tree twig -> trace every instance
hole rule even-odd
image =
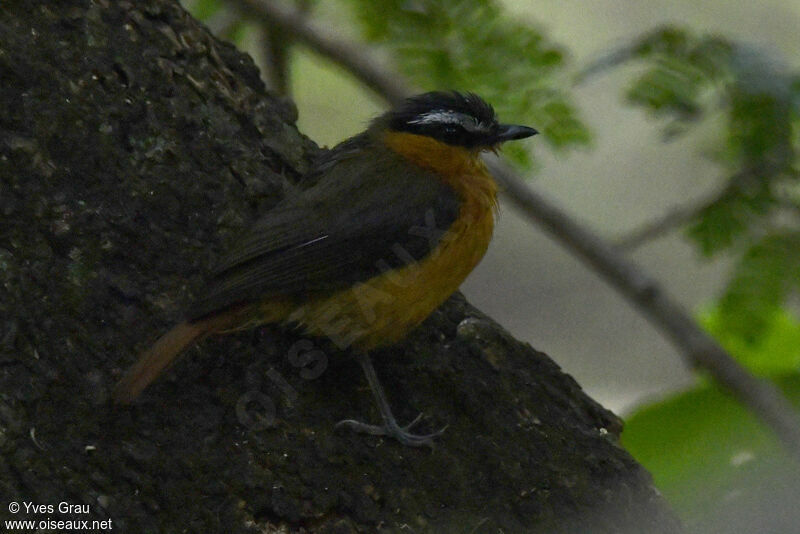
[[[613,243],[616,248],[623,251],[633,250],[686,224],[695,218],[703,211],[720,198],[719,192],[683,206],[678,206],[653,220],[647,222],[616,239]]]
[[[279,2],[259,0],[230,0],[232,4],[246,16],[262,22],[271,27],[276,26],[282,27],[295,39],[340,66],[383,98],[394,104],[400,102],[411,93],[399,74],[395,75],[381,65],[369,55],[362,53],[361,48],[355,44],[338,38],[327,30],[310,22],[304,15],[294,10],[281,6]]]
[[[794,456],[800,461],[800,419],[789,402],[773,384],[753,376],[697,325],[690,315],[664,292],[653,279],[614,248],[529,187],[515,171],[500,160],[487,160],[492,172],[508,193],[506,197],[524,214],[542,227],[587,264],[598,272],[624,295],[679,348],[691,365],[703,368],[747,406],[770,427]],[[389,102],[394,104],[410,93],[401,76],[386,70],[354,44],[336,38],[286,9],[280,8],[274,3],[260,0],[232,0],[254,17],[274,25],[283,25],[301,43],[338,64]]]
[[[268,27],[262,32],[261,39],[261,44],[264,55],[267,59],[268,65],[265,73],[270,89],[284,96],[289,96],[289,52],[291,44],[291,40],[286,34],[285,30],[277,27]]]
[[[269,87],[281,95],[290,97],[290,53],[293,42],[292,36],[285,26],[268,25],[264,24],[261,34],[261,43],[263,52],[266,58],[265,73]],[[310,0],[297,0],[295,15],[307,17],[310,7]]]

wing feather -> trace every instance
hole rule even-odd
[[[459,201],[455,192],[427,171],[412,168],[398,156],[387,150],[355,153],[351,148],[343,160],[333,163],[326,158],[324,170],[313,187],[292,198],[288,198],[254,224],[250,231],[221,259],[211,277],[207,294],[196,301],[189,314],[191,320],[235,304],[278,296],[303,296],[311,293],[335,291],[380,274],[382,266],[400,267],[411,259],[418,260],[427,255],[437,242],[430,232],[419,232],[420,228],[429,228],[434,220],[436,229],[442,231],[449,227],[458,215]],[[396,254],[397,245],[409,254]]]

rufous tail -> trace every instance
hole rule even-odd
[[[215,316],[203,320],[181,323],[174,327],[155,342],[150,348],[143,352],[137,362],[128,369],[115,388],[113,398],[115,402],[125,404],[132,402],[136,397],[168,367],[175,362],[184,350],[195,341],[206,335],[222,329],[230,322],[230,318],[226,317]]]

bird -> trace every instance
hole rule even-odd
[[[381,415],[383,424],[373,425],[350,419],[340,421],[335,427],[392,438],[409,447],[430,446],[445,429],[425,435],[410,432],[420,417],[403,427],[396,421],[368,354],[376,349],[398,343],[452,294],[484,256],[492,237],[497,207],[497,185],[480,156],[483,151],[496,151],[504,142],[526,138],[539,133],[532,127],[499,123],[493,107],[475,93],[436,91],[411,96],[371,121],[366,130],[342,142],[319,157],[302,181],[312,185],[287,196],[249,227],[214,267],[202,292],[184,313],[185,320],[160,337],[125,373],[112,393],[116,403],[129,404],[191,345],[208,335],[227,333],[272,323],[296,326],[311,336],[327,337],[351,351],[360,363]]]

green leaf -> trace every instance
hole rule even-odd
[[[790,292],[797,289],[800,282],[800,231],[787,231],[768,234],[746,250],[739,261],[718,305],[719,321],[729,336],[735,336],[744,343],[755,345],[761,342],[765,332],[780,311]]]
[[[670,58],[662,58],[657,61],[656,65],[637,80],[627,93],[627,98],[632,102],[642,106],[656,114],[677,114],[680,120],[694,120],[698,118],[702,109],[699,99],[700,94],[705,87],[706,80],[702,71],[682,59]]]
[[[742,334],[736,321],[732,324],[725,313],[717,307],[702,314],[700,320],[704,328],[732,355],[752,372],[761,376],[775,376],[800,369],[800,320],[791,312],[781,307],[767,314],[761,327],[762,331],[756,339]]]
[[[800,77],[770,51],[716,36],[698,36],[680,27],[666,27],[649,33],[624,50],[613,55],[603,65],[615,65],[625,61],[638,60],[646,66],[644,73],[634,80],[627,92],[628,100],[655,115],[672,119],[665,131],[672,137],[687,133],[700,117],[723,114],[724,129],[713,152],[726,180],[720,198],[699,213],[689,225],[689,234],[706,256],[728,249],[740,253],[762,237],[765,227],[771,225],[788,203],[787,197],[800,176],[800,86],[797,81]],[[773,301],[782,299],[784,294],[777,286],[772,288]],[[757,320],[753,325],[754,332],[760,328]],[[765,290],[767,281],[757,282]],[[799,228],[795,219],[791,228]]]
[[[691,523],[710,516],[725,514],[724,510],[738,499],[752,495],[786,470],[791,461],[771,433],[744,407],[713,384],[704,384],[694,389],[639,409],[627,418],[621,441],[627,450],[652,473],[656,485],[682,517]],[[794,373],[779,380],[782,389],[796,404],[800,404],[800,375]]]
[[[731,45],[727,41],[714,37],[698,38],[677,27],[665,27],[657,30],[640,38],[627,55],[627,59],[643,60],[650,68],[631,85],[626,94],[629,101],[641,106],[656,115],[674,115],[677,121],[695,121],[704,113],[707,102],[703,98],[726,78],[729,71]]]
[[[730,187],[721,197],[700,212],[687,231],[688,236],[697,243],[704,255],[709,256],[723,249],[731,247],[736,241],[746,233],[752,218],[752,212],[745,199]]]

